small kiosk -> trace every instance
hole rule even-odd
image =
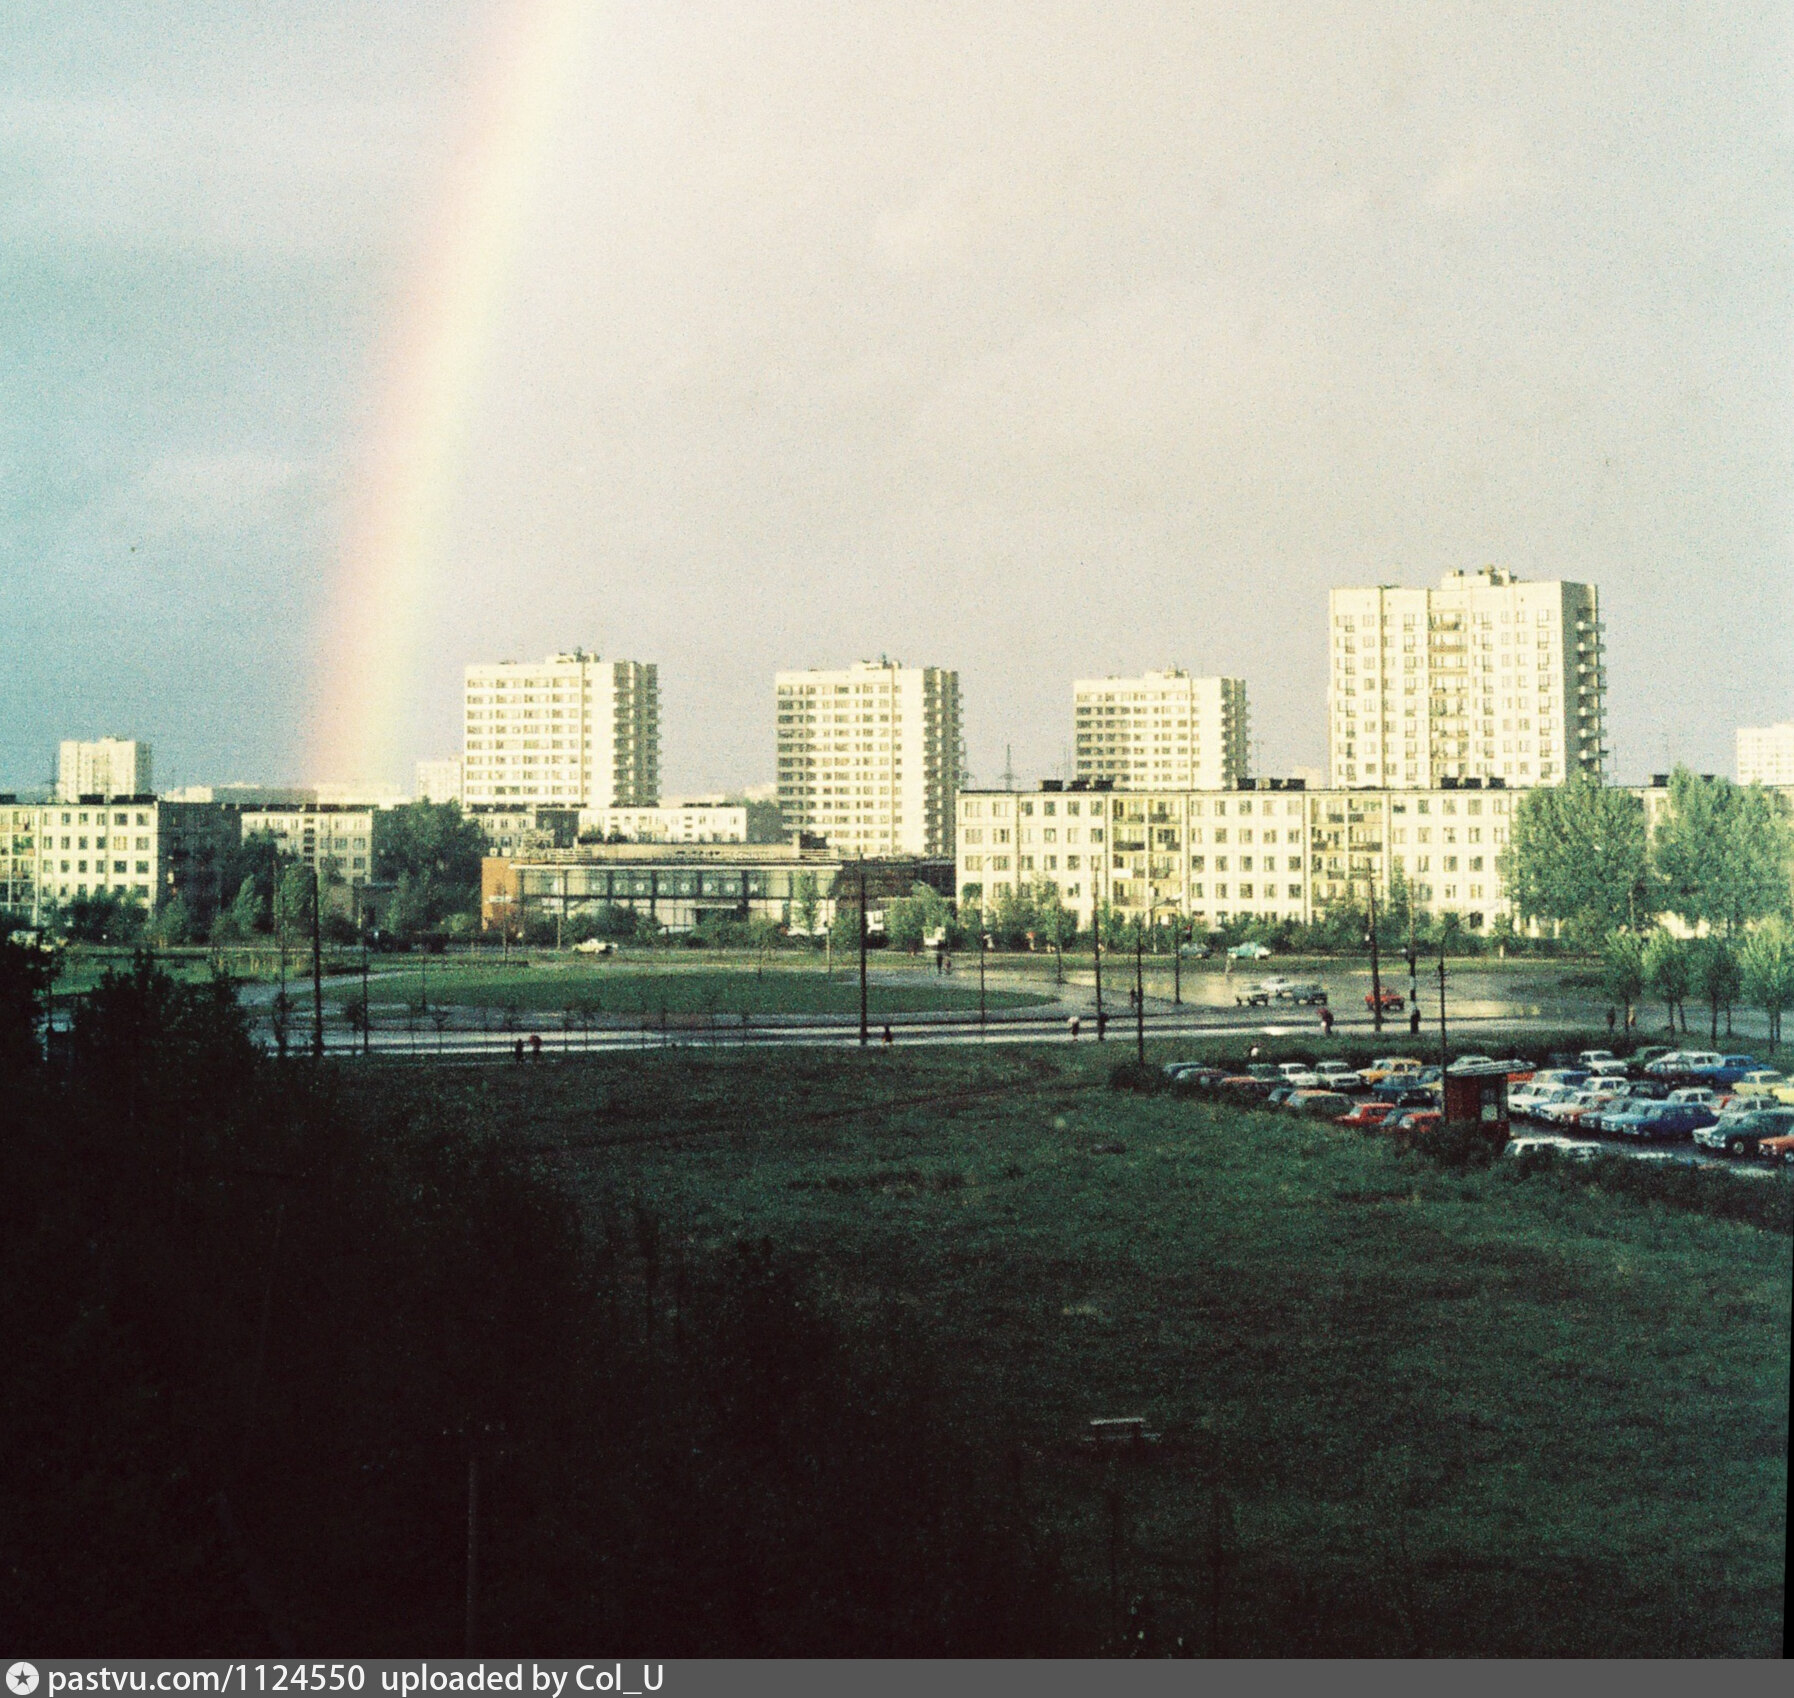
[[[1506,1075],[1497,1073],[1454,1074],[1448,1071],[1444,1078],[1443,1101],[1444,1117],[1447,1124],[1476,1124],[1499,1148],[1506,1145],[1509,1134],[1509,1122]]]

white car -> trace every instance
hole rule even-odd
[[[572,946],[575,952],[598,956],[608,956],[616,953],[616,945],[613,941],[590,938]]]
[[[1610,1062],[1618,1059],[1612,1051],[1604,1049],[1591,1049],[1579,1053],[1578,1058],[1579,1063],[1585,1068],[1593,1068],[1597,1063]]]
[[[1360,1084],[1357,1072],[1344,1063],[1337,1061],[1323,1061],[1312,1070],[1326,1083],[1329,1088],[1344,1089],[1355,1087]]]
[[[1509,1115],[1524,1118],[1537,1118],[1546,1104],[1567,1099],[1575,1094],[1574,1088],[1555,1084],[1536,1085],[1529,1083],[1517,1087],[1508,1094]]]
[[[1284,1082],[1297,1090],[1317,1090],[1325,1088],[1327,1082],[1319,1072],[1304,1068],[1299,1072],[1284,1074]]]
[[[1692,1104],[1707,1107],[1717,1111],[1719,1105],[1724,1099],[1722,1094],[1706,1087],[1689,1086],[1676,1089],[1670,1092],[1666,1100],[1671,1103]]]

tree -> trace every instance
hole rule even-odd
[[[1711,1009],[1710,1041],[1718,1041],[1720,1009],[1726,1011],[1728,1036],[1731,1030],[1731,1013],[1741,989],[1741,974],[1736,955],[1728,940],[1718,934],[1695,940],[1691,948],[1692,979]]]
[[[890,899],[885,906],[885,930],[889,946],[914,953],[920,950],[926,938],[946,929],[950,916],[949,906],[945,898],[931,886],[917,881],[907,896]]]
[[[148,931],[149,940],[155,947],[167,947],[182,944],[188,941],[191,925],[190,911],[184,898],[177,894],[162,905],[153,916]]]
[[[998,888],[995,901],[986,911],[987,930],[999,947],[1020,948],[1026,944],[1029,933],[1035,929],[1036,911],[1034,901],[1026,886],[1004,884]]]
[[[1782,915],[1774,915],[1758,924],[1747,935],[1739,952],[1745,998],[1765,1011],[1771,1043],[1781,1044],[1782,1012],[1794,1002],[1794,927]]]
[[[1509,844],[1497,861],[1508,896],[1522,917],[1557,922],[1585,940],[1603,936],[1625,923],[1637,923],[1655,913],[1649,895],[1649,859],[1643,805],[1629,793],[1580,778],[1564,785],[1535,788],[1520,797],[1513,812]]]
[[[1659,821],[1650,846],[1652,865],[1663,888],[1663,904],[1693,926],[1703,922],[1734,936],[1751,920],[1789,911],[1790,869],[1794,864],[1794,829],[1785,800],[1759,786],[1742,787],[1722,778],[1706,779],[1679,766],[1670,778],[1670,805]]]
[[[805,872],[799,874],[793,882],[790,915],[792,929],[807,935],[813,935],[816,929],[820,903],[817,881],[813,873]]]
[[[1644,945],[1643,962],[1647,983],[1652,992],[1665,1003],[1669,1016],[1670,1031],[1674,1032],[1680,1010],[1682,1030],[1686,1032],[1686,1016],[1683,1004],[1690,988],[1691,966],[1686,945],[1667,931],[1657,930],[1648,937]]]
[[[485,853],[485,838],[476,822],[462,814],[458,804],[420,802],[378,812],[374,817],[373,860],[376,878],[402,884],[410,893],[407,925],[390,928],[415,933],[435,929],[453,913],[478,914],[480,899],[481,863]]]
[[[315,886],[313,873],[309,867],[297,863],[287,866],[282,872],[277,890],[274,917],[275,932],[284,950],[311,935]]]
[[[220,910],[211,927],[211,942],[222,943],[246,941],[260,929],[263,913],[263,899],[255,877],[251,874],[244,877],[231,904]]]
[[[48,1010],[48,994],[61,965],[55,952],[36,944],[18,945],[0,936],[0,1077],[35,1063],[40,1057],[38,1029]]]
[[[1643,940],[1634,932],[1620,929],[1610,935],[1603,949],[1603,983],[1608,995],[1622,1006],[1622,1030],[1631,1030],[1633,1005],[1641,999],[1646,983],[1645,952]]]

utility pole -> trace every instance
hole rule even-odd
[[[1136,983],[1135,990],[1137,1057],[1139,1063],[1143,1068],[1145,1064],[1144,1031],[1143,957],[1144,924],[1142,919],[1136,919]]]
[[[321,897],[318,869],[315,860],[312,869],[313,898],[312,933],[312,971],[314,996],[313,1043],[314,1058],[321,1060],[324,1053],[324,1041],[321,990]]]
[[[1092,933],[1096,1020],[1098,1040],[1103,1041],[1104,1029],[1102,998],[1101,943],[1100,935],[1101,907],[1098,882],[1092,879]]]
[[[371,1006],[370,1001],[368,948],[365,921],[365,917],[362,932],[362,948],[361,975],[363,996],[361,1014],[363,1059],[371,1055]]]
[[[1181,915],[1174,914],[1172,925],[1173,959],[1174,971],[1174,1006],[1181,1006],[1181,953],[1183,921]]]
[[[1438,968],[1439,988],[1440,1059],[1441,1079],[1441,1092],[1443,1097],[1443,1084],[1447,1063],[1446,973],[1446,958],[1445,943],[1442,935]]]
[[[979,1021],[981,1041],[985,1035],[986,1021],[986,966],[985,957],[988,940],[981,931],[978,940],[979,974]]]
[[[1371,957],[1373,1012],[1373,1029],[1380,1034],[1383,1028],[1383,1006],[1381,989],[1379,947],[1377,932],[1377,916],[1374,885],[1373,881],[1369,894],[1369,937]]]
[[[864,1048],[868,1041],[866,886],[865,866],[863,852],[859,858],[858,948],[859,956],[859,1043]]]

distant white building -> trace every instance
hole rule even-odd
[[[83,797],[112,798],[142,796],[153,793],[152,750],[146,742],[107,737],[94,741],[65,740],[60,744],[57,796],[60,801],[77,802]]]
[[[1245,682],[1239,678],[1196,677],[1172,667],[1138,676],[1080,679],[1074,683],[1076,775],[1085,780],[1109,780],[1118,788],[1230,788],[1248,777],[1248,719]]]
[[[1794,722],[1786,722],[1764,727],[1739,728],[1736,734],[1737,775],[1739,783],[1778,786],[1794,785]]]
[[[908,666],[882,659],[841,669],[779,672],[776,676],[778,804],[786,829],[822,836],[834,849],[849,855],[947,857],[953,852],[954,804],[964,767],[958,673],[938,668]]]
[[[645,843],[746,843],[748,811],[745,805],[688,804],[650,809],[582,809],[579,813],[579,838]]]
[[[657,666],[648,662],[607,661],[578,650],[534,662],[480,663],[465,668],[461,800],[464,805],[531,804],[570,808],[655,807],[659,799],[660,728]]]
[[[459,803],[462,799],[462,762],[458,757],[438,760],[421,761],[416,764],[415,777],[415,800],[439,804],[453,802]]]
[[[272,839],[280,852],[327,876],[333,873],[350,885],[365,883],[372,877],[374,808],[317,804],[297,807],[244,808],[239,816],[242,841],[263,835]]]
[[[1452,571],[1435,590],[1385,586],[1334,589],[1330,595],[1329,741],[1331,785],[1342,787],[1423,788],[1473,778],[1523,787],[1602,775],[1605,675],[1597,590],[1580,582],[1524,582],[1505,570],[1489,566],[1472,573]]]

